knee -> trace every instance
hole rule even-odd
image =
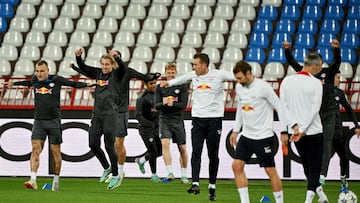
[[[232,168],[234,173],[242,173],[243,169],[242,165],[240,160],[234,160],[232,164]]]

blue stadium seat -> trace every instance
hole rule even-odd
[[[320,30],[320,33],[327,33],[338,34],[340,31],[340,24],[337,20],[333,19],[325,19],[322,23]]]
[[[272,48],[282,47],[282,42],[286,41],[292,43],[292,39],[290,34],[288,33],[275,33],[272,40]]]
[[[287,19],[279,19],[281,20],[277,23],[275,32],[280,33],[286,32],[284,33],[294,34],[295,32],[295,24],[293,20]]]
[[[356,60],[356,54],[354,50],[350,48],[340,48],[341,54],[342,63],[343,62],[348,62],[352,64],[354,64]]]
[[[292,53],[292,54],[296,61],[300,62],[304,62],[304,59],[309,53],[308,49],[304,48],[299,48],[295,49]]]
[[[344,17],[344,11],[342,6],[340,5],[328,5],[326,10],[325,13],[325,19],[329,19],[342,20]]]
[[[297,48],[313,48],[315,44],[314,36],[308,33],[298,33],[296,37],[294,47]]]
[[[279,48],[275,48],[271,49],[270,53],[269,54],[267,62],[278,62],[283,64],[286,63],[285,53],[283,48],[281,47],[277,47]]]
[[[343,7],[347,5],[348,1],[346,0],[328,0],[328,5],[339,5]]]
[[[269,38],[267,34],[266,33],[258,32],[253,32],[250,38],[249,45],[250,47],[254,47],[267,48],[269,45]]]
[[[291,5],[302,6],[304,2],[303,0],[284,0],[283,3],[283,5]]]
[[[360,42],[358,35],[353,33],[344,33],[342,36],[340,41],[341,47],[355,48],[359,48]]]
[[[306,5],[313,5],[324,6],[325,4],[325,0],[306,0],[305,6]]]
[[[321,33],[318,39],[318,42],[317,47],[329,47],[331,46],[330,43],[332,40],[336,39],[336,35],[335,35],[331,33]]]
[[[316,34],[318,31],[318,26],[316,21],[311,19],[302,19],[298,27],[298,33],[305,33]]]
[[[281,19],[297,20],[299,19],[301,15],[300,8],[298,6],[292,5],[284,5],[282,9],[281,15]]]
[[[360,19],[352,18],[347,19],[344,23],[343,28],[342,34],[343,33],[351,33],[360,34],[360,27],[359,22],[360,24]]]
[[[303,12],[303,18],[306,19],[313,19],[317,21],[321,19],[323,15],[321,7],[316,5],[306,5]]]
[[[262,48],[252,47],[248,49],[246,53],[245,61],[254,62],[263,63],[265,60],[265,53],[263,49]]]
[[[5,3],[9,3],[13,5],[15,5],[19,4],[20,0],[1,0],[0,2]]]
[[[327,63],[328,64],[329,64],[334,61],[332,49],[329,47],[318,47],[316,51],[316,52],[322,56],[323,62]]]
[[[253,31],[256,32],[260,32],[269,34],[273,32],[273,25],[271,21],[266,19],[257,19],[254,26]]]
[[[348,6],[359,5],[360,5],[360,1],[356,0],[349,0],[348,2]]]
[[[360,4],[356,5],[354,5],[350,6],[347,13],[347,16],[348,20],[350,18],[354,18],[358,19],[360,15]]]
[[[0,3],[0,16],[1,16],[5,18],[12,18],[14,16],[14,12],[13,5],[9,3]]]
[[[5,18],[0,16],[0,32],[3,32],[7,31],[8,25],[7,27],[7,22]]]
[[[274,6],[268,5],[264,5],[266,6],[262,6],[259,10],[258,15],[258,19],[265,19],[272,20],[276,20],[278,16],[278,11],[276,7]]]

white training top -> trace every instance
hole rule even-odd
[[[283,105],[271,86],[265,81],[261,79],[256,78],[247,86],[243,86],[238,83],[236,87],[236,94],[238,103],[237,108],[235,124],[233,131],[235,132],[239,132],[241,127],[242,127],[241,135],[248,138],[258,140],[274,136],[273,125],[274,115],[273,117],[274,108],[278,112],[279,118],[283,127],[281,128],[286,130],[287,122],[287,118],[284,109]]]
[[[285,77],[281,84],[280,89],[280,98],[284,105],[288,110],[289,113],[299,126],[299,132],[305,132],[306,135],[312,135],[324,132],[323,130],[319,113],[320,108],[322,100],[323,87],[320,81],[314,77],[310,73],[304,72],[299,72],[293,75]],[[288,130],[291,135],[293,132],[290,125]]]
[[[214,69],[210,69],[208,73],[204,75],[196,75],[194,71],[186,73],[172,80],[168,81],[169,86],[177,85],[186,83],[190,79],[192,82],[193,87],[192,98],[192,109],[191,111],[192,117],[209,118],[224,117],[224,97],[223,99],[224,91],[224,82],[228,80],[236,80],[233,74],[230,72]]]

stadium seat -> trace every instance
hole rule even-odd
[[[152,51],[150,47],[142,46],[137,46],[134,50],[132,54],[132,60],[138,60],[146,62],[149,62],[153,60],[153,55]]]
[[[63,57],[63,53],[61,47],[56,45],[48,45],[44,48],[42,56],[44,58],[50,59],[56,61],[58,61],[62,59]]]
[[[173,32],[162,32],[164,33],[160,36],[159,45],[161,46],[165,46],[174,47],[172,48],[178,47],[180,43],[180,39],[178,34]]]
[[[142,31],[138,36],[136,45],[138,46],[142,46],[155,47],[157,44],[157,38],[155,33],[147,31]]]
[[[89,46],[90,42],[90,38],[88,33],[83,31],[74,31],[71,35],[70,39],[69,44],[73,45],[77,45],[82,47],[86,47]]]
[[[113,43],[113,41],[111,33],[104,31],[98,30],[94,35],[92,39],[92,44],[97,45],[105,46],[106,47],[110,47]]]
[[[126,13],[126,17],[129,17],[134,18],[138,20],[141,20],[145,18],[146,16],[146,10],[144,6],[145,5],[131,3],[127,9]]]
[[[58,17],[59,13],[57,8],[55,4],[51,3],[43,3],[40,7],[38,16],[48,17],[46,18],[54,19]]]
[[[34,18],[36,15],[36,10],[35,5],[34,5],[30,3],[20,3],[17,8],[16,11],[16,17],[24,17],[30,19]],[[0,10],[2,9],[0,5]],[[6,18],[10,18],[5,16],[4,16]],[[5,12],[4,10],[3,12]],[[13,10],[12,12],[14,12]],[[1,17],[1,13],[0,15]]]
[[[129,31],[122,31],[120,30],[115,37],[115,41],[114,44],[117,45],[125,45],[123,46],[131,47],[135,45],[135,38],[133,33]]]
[[[250,5],[240,4],[237,10],[236,15],[237,18],[242,18],[250,20],[254,20],[256,16],[256,12],[254,7]]]
[[[121,4],[115,3],[116,4],[110,3],[108,3],[105,9],[104,13],[104,17],[109,17],[118,20],[123,18],[125,14],[124,15],[124,10]]]
[[[40,59],[41,55],[40,50],[37,46],[33,45],[29,45],[25,44],[24,45],[21,50],[20,54],[20,58],[24,59],[28,59],[34,61],[36,61]]]
[[[144,22],[143,25],[142,30],[144,31],[148,31],[156,33],[160,33],[161,32],[163,28],[162,29],[162,24],[161,20],[157,18],[147,17]]]
[[[247,63],[251,66],[252,72],[252,73],[255,77],[260,78],[262,77],[262,68],[260,64],[256,62],[249,62]]]
[[[342,62],[340,65],[339,69],[340,71],[340,76],[346,79],[351,79],[353,76],[353,68],[351,64],[347,62]]]
[[[298,33],[295,40],[294,47],[297,48],[313,48],[315,44],[314,36],[308,33]]]
[[[216,0],[197,0],[196,3],[197,4],[202,4],[210,6],[214,6],[216,4]]]
[[[208,32],[218,32],[224,34],[228,33],[229,27],[228,28],[228,23],[225,19],[215,18],[211,20],[209,25]]]
[[[78,5],[71,3],[64,3],[63,7],[62,5],[61,13],[60,11],[61,16],[66,17],[68,17],[72,19],[76,19],[80,17],[80,9]]]
[[[278,16],[278,11],[276,7],[274,6],[267,5],[265,6],[260,7],[258,14],[258,19],[259,19],[276,20]]]
[[[41,31],[33,30],[35,31],[32,31],[28,32],[25,39],[25,43],[30,45],[34,45],[40,47],[44,46],[46,41],[45,36]]]
[[[65,3],[70,3],[80,6],[85,5],[83,4],[87,1],[85,0],[65,0]]]
[[[318,47],[316,51],[316,52],[322,56],[323,62],[327,63],[328,64],[332,63],[334,59],[332,49],[329,47]]]
[[[168,18],[165,24],[164,31],[165,32],[174,32],[180,34],[184,32],[185,28],[185,26],[183,20],[178,18]]]
[[[225,49],[222,58],[222,63],[229,62],[235,63],[241,60],[243,60],[243,54],[241,49],[236,47],[230,47]]]
[[[102,57],[101,56],[107,53],[107,51],[105,47],[100,45],[91,45],[88,50],[86,54],[86,60],[91,59],[98,60]]]
[[[263,79],[268,80],[275,80],[282,79],[284,76],[285,72],[284,67],[281,63],[275,62],[271,62],[265,65],[263,76],[262,74]]]
[[[89,17],[95,19],[100,19],[102,16],[102,9],[100,5],[93,3],[89,3],[87,2],[84,7],[82,13],[82,17]]]
[[[168,11],[166,6],[162,4],[152,4],[154,5],[150,5],[152,6],[150,7],[148,16],[151,17],[153,17],[158,18],[163,20],[168,18]]]
[[[293,67],[289,65],[287,69],[286,77],[287,76],[292,75],[296,73],[296,72]]]
[[[327,0],[306,0],[305,5],[311,5],[324,6],[325,5],[325,1]]]
[[[287,20],[285,19],[292,20],[299,20],[301,15],[300,8],[298,6],[292,5],[284,5],[281,12],[281,19]]]
[[[204,47],[206,48],[202,49],[201,53],[204,53],[208,55],[211,62],[214,63],[219,63],[220,61],[221,55],[220,57],[220,53],[218,49],[219,48],[211,47]]]
[[[266,57],[265,54],[264,50],[261,48],[255,47],[251,47],[247,50],[245,60],[248,61],[262,63],[264,62]]]
[[[132,0],[131,3],[138,4],[145,6],[149,6],[151,2],[151,0]]]
[[[116,19],[112,17],[108,16],[104,16],[100,21],[98,26],[98,30],[104,31],[112,33],[114,33],[118,31],[118,23]]]
[[[63,31],[67,33],[71,33],[74,29],[74,24],[71,18],[69,17],[61,17],[61,16],[57,18],[55,22],[54,29],[54,30]]]
[[[269,38],[267,34],[265,33],[261,33],[253,32],[251,36],[250,35],[249,46],[252,47],[267,48],[269,45]]]
[[[9,61],[5,59],[1,58],[0,59],[0,78],[4,76],[9,76],[11,73],[11,65]]]
[[[224,47],[225,42],[223,34],[215,32],[208,32],[205,38],[204,42],[203,47],[213,47],[220,48]]]
[[[358,109],[360,106],[359,107],[360,96],[359,92],[353,92],[350,98],[350,104],[353,109]]]
[[[84,48],[79,45],[73,45],[69,44],[66,49],[65,53],[64,60],[70,58],[73,60],[75,59],[75,52],[77,49]],[[85,52],[83,51],[82,55],[81,55],[84,60],[85,58]]]
[[[275,33],[283,33],[294,34],[295,32],[295,24],[293,20],[287,19],[280,19],[277,24],[276,26]]]
[[[172,47],[162,46],[157,48],[155,54],[154,61],[161,61],[170,62],[175,61],[175,57],[176,55],[174,49]]]
[[[6,19],[0,16],[0,32],[4,32],[7,31],[8,27]],[[1,44],[1,39],[0,42]]]
[[[171,6],[173,2],[172,0],[153,0],[153,2],[152,0],[153,4],[159,4],[167,6]]]
[[[230,33],[238,33],[249,34],[251,30],[251,26],[249,20],[240,18],[237,18],[232,22],[231,27]]]
[[[39,16],[35,18],[32,24],[32,26],[31,30],[36,30],[41,32],[46,33],[50,32],[52,29],[52,24],[50,19],[46,17],[43,17]]]
[[[303,12],[303,19],[312,19],[316,21],[319,21],[323,16],[322,10],[320,6],[314,5],[306,5]]]
[[[12,18],[14,15],[14,9],[12,4],[8,3],[0,2],[0,16],[8,19]]]
[[[293,56],[297,62],[304,62],[304,59],[309,53],[308,49],[304,48],[296,48],[292,53]]]
[[[281,47],[277,47],[279,48],[272,48],[269,54],[267,61],[268,63],[271,62],[278,62],[283,64],[286,63],[285,53],[283,48]]]
[[[234,11],[231,5],[225,4],[221,4],[219,1],[216,7],[214,14],[214,18],[228,20],[232,20],[234,16]],[[226,2],[230,2],[230,0],[229,0]]]
[[[120,30],[121,29],[123,31],[129,31],[135,33],[139,32],[140,30],[140,24],[138,20],[138,19],[131,17],[125,17],[121,22]]]
[[[64,0],[44,0],[43,3],[50,4],[57,6],[59,6],[63,4],[64,2]]]
[[[96,4],[102,6],[106,5],[107,1],[108,0],[87,0],[87,4],[91,3],[92,4]]]
[[[316,21],[311,19],[302,19],[298,27],[298,33],[308,33],[313,35],[317,33],[318,31],[318,26]]]
[[[356,54],[354,50],[350,48],[340,48],[341,52],[341,56],[342,62],[348,62],[352,64],[354,64],[356,60]]]
[[[275,6],[276,7],[280,7],[282,3],[282,0],[262,0],[262,4],[261,4],[262,6],[267,5]]]
[[[342,33],[351,33],[360,34],[360,19],[350,18],[351,19],[346,19],[345,23],[344,21],[343,29]]]
[[[130,56],[131,57],[129,48],[125,46],[121,45],[114,45],[113,49],[116,50],[117,50],[121,53],[121,57],[122,61],[127,62],[131,61],[130,60]]]
[[[13,31],[11,30],[7,32],[6,32],[3,38],[3,40],[2,44],[6,45],[10,45],[18,47],[23,45],[24,39],[23,41],[23,37],[21,33],[17,31]]]
[[[340,31],[340,24],[337,20],[333,19],[325,19],[322,23],[320,30],[320,33],[331,33],[335,35],[339,33]]]
[[[212,10],[210,6],[205,4],[195,4],[195,6],[192,13],[192,18],[195,17],[193,18],[198,18],[202,19],[207,20],[211,19],[213,14],[212,15]]]
[[[240,5],[251,5],[249,6],[255,7],[259,6],[260,0],[240,0]]]
[[[157,72],[162,73],[164,72],[164,68],[168,63],[165,61],[155,61],[151,64],[150,68],[150,72]]]
[[[273,32],[273,25],[271,21],[266,19],[258,19],[258,21],[257,19],[253,28],[253,32],[259,32],[269,34]]]
[[[193,68],[190,62],[184,61],[178,61],[176,62],[177,68],[177,75],[181,75],[185,73],[189,72],[193,70]]]
[[[184,46],[188,46],[196,48],[198,48],[202,46],[202,38],[200,34],[199,33],[191,32],[186,32],[184,36],[183,37],[181,46],[183,47]]]
[[[14,72],[12,74],[13,77],[28,76],[33,75],[34,73],[34,65],[33,61],[32,61],[28,59],[20,59],[15,63]]]
[[[358,5],[353,5],[348,8],[347,17],[348,19],[353,18],[358,19],[360,15],[360,4],[356,4]]]
[[[5,59],[10,61],[14,61],[18,59],[18,51],[16,47],[12,45],[2,45],[0,48],[0,57],[1,59]]]
[[[275,33],[273,37],[271,47],[274,48],[280,48],[282,47],[282,43],[285,41],[292,43],[292,40],[291,35],[285,32],[280,32],[282,33]]]
[[[348,2],[347,0],[329,0],[328,3],[328,5],[338,5],[343,6],[341,7],[347,6]]]
[[[304,0],[284,0],[283,3],[283,5],[291,5],[302,6],[304,2]]]
[[[206,32],[207,31],[207,27],[206,23],[204,19],[195,18],[191,18],[188,22],[187,24],[186,31],[187,32],[193,32],[202,34]]]
[[[10,25],[9,29],[12,30],[22,32],[28,32],[30,27],[29,22],[29,20],[27,18],[23,17],[15,17],[11,19]],[[4,18],[1,19],[4,19],[2,20],[6,22]]]
[[[353,33],[345,33],[343,34],[342,34],[340,42],[341,46],[341,47],[354,48],[359,48],[360,44],[360,40],[357,34]]]
[[[195,48],[189,46],[187,47],[181,47],[178,51],[176,61],[178,62],[182,61],[191,62],[193,59],[193,57],[197,52]]]
[[[343,20],[344,16],[344,11],[342,6],[340,5],[328,5],[325,12],[325,18],[328,19]]]
[[[224,70],[230,72],[232,72],[233,68],[235,64],[235,62],[222,62],[220,65],[219,70]]]
[[[79,20],[78,18],[76,29],[78,31],[83,31],[89,33],[94,33],[96,30],[96,22],[94,18],[90,17],[82,16]]]
[[[231,47],[242,48],[246,48],[248,44],[248,41],[246,35],[242,33],[232,33],[228,38],[227,44],[226,47]]]
[[[69,59],[63,60],[60,62],[59,69],[57,74],[66,78],[67,78],[78,75],[80,74],[74,70],[71,67],[70,69],[70,64],[73,63],[77,64],[76,63],[75,58],[74,56],[71,60]]]
[[[172,7],[170,14],[171,17],[175,17],[180,18],[184,20],[184,19],[188,19],[190,16],[190,10],[188,6],[184,4],[174,4]]]
[[[148,72],[146,63],[144,61],[138,60],[131,60],[128,66],[129,67],[133,68],[133,69],[137,70],[137,71],[142,73],[145,74]]]
[[[322,33],[319,35],[317,47],[329,47],[331,46],[330,43],[332,40],[336,39],[336,35],[335,35],[331,33]]]
[[[5,3],[9,3],[13,5],[18,5],[20,2],[20,0],[3,0],[0,2]]]

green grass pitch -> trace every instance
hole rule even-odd
[[[48,189],[40,189],[46,183],[51,183],[52,179],[49,177],[39,177],[37,181],[39,189],[35,191],[27,189],[22,185],[29,177],[0,177],[0,203],[37,203],[41,202],[62,203],[113,203],[117,202],[126,203],[183,203],[194,203],[209,202],[207,195],[207,180],[201,180],[200,185],[201,193],[198,195],[188,194],[186,191],[190,185],[181,184],[179,179],[168,183],[153,183],[148,179],[125,178],[121,186],[113,190],[106,190],[107,183],[98,183],[98,179],[94,178],[60,178],[60,191],[54,192]],[[303,203],[305,199],[306,181],[295,181],[283,180],[284,200],[285,203]],[[239,197],[233,180],[218,180],[217,185],[217,198],[216,202],[240,202]],[[269,180],[249,180],[249,190],[251,202],[260,202],[261,196],[268,196],[274,202]],[[326,181],[325,190],[330,202],[337,202],[337,197],[340,189],[340,185],[339,181]],[[360,196],[360,181],[349,181],[349,189],[353,191]],[[317,203],[317,196],[313,201]]]

